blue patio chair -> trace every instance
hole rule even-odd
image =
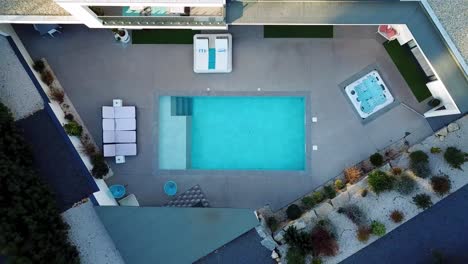
[[[126,190],[124,186],[122,185],[113,185],[109,187],[109,189],[115,199],[119,199],[125,196],[126,192]]]
[[[164,185],[164,192],[169,196],[174,196],[177,192],[177,184],[173,181],[167,181]]]

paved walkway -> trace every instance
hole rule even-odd
[[[468,263],[468,237],[467,233],[468,227],[468,186],[465,186],[426,211],[415,217],[374,243],[358,252],[341,263],[345,264],[378,263],[382,264],[405,263],[420,264],[433,263],[432,250],[436,250],[442,253],[445,258],[445,263],[457,264]]]
[[[41,110],[30,116],[17,122],[18,127],[23,130],[25,139],[32,147],[34,159],[34,165],[38,172],[39,177],[50,186],[55,198],[61,212],[65,211],[70,208],[73,204],[91,195],[94,191],[93,187],[84,174],[83,166],[81,166],[62,136],[45,110]]]

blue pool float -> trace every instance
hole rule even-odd
[[[126,190],[124,186],[122,185],[113,185],[109,187],[109,189],[112,194],[114,198],[119,199],[126,195]]]
[[[169,196],[174,196],[177,192],[177,184],[173,181],[167,181],[164,185],[164,192]]]

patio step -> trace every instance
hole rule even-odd
[[[175,116],[191,116],[192,114],[192,99],[188,97],[175,97]]]

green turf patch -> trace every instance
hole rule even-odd
[[[200,33],[200,31],[191,30],[187,29],[157,29],[153,30],[132,30],[132,44],[193,44],[193,36]]]
[[[431,94],[426,85],[428,79],[418,64],[412,53],[410,49],[407,45],[402,46],[396,41],[388,41],[383,44],[386,50],[395,64],[401,74],[410,88],[416,99],[420,102],[430,97]]]
[[[264,26],[264,38],[333,38],[333,26],[326,26],[323,25],[319,26]]]

